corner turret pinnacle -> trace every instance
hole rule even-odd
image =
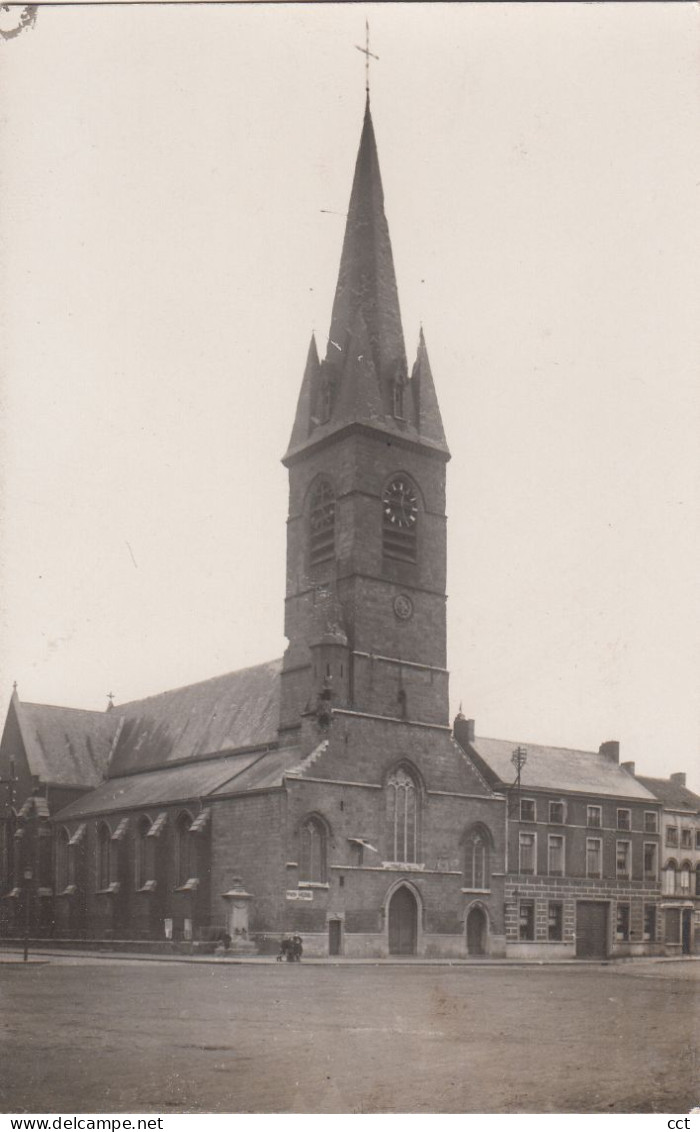
[[[447,451],[447,444],[438,401],[427,351],[423,329],[421,325],[416,360],[412,372],[410,385],[413,395],[419,434],[425,439],[430,441],[435,445]]]

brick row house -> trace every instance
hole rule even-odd
[[[531,746],[515,787],[511,760],[518,744],[475,738],[473,726],[460,717],[450,726],[446,645],[446,467],[450,457],[423,333],[412,367],[408,367],[374,134],[368,99],[354,176],[327,348],[322,359],[312,337],[285,463],[290,478],[283,658],[96,713],[25,703],[14,693],[0,746],[3,813],[0,853],[0,931],[14,939],[24,930],[65,940],[87,939],[188,946],[226,936],[237,949],[275,950],[283,933],[300,933],[307,954],[464,956],[469,955],[627,955],[659,952],[663,945],[659,877],[661,801],[619,763],[614,743],[590,753]]]
[[[660,913],[663,918],[663,936],[668,954],[689,954],[700,950],[700,798],[686,787],[686,773],[678,772],[665,779],[637,775],[640,783],[658,798],[662,805],[661,850],[661,866],[662,888]]]

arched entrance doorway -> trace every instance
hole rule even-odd
[[[486,913],[480,906],[475,906],[470,911],[467,917],[467,948],[468,954],[477,956],[486,954],[487,927],[488,928]]]
[[[402,886],[395,891],[390,900],[388,914],[389,940],[389,953],[396,955],[415,955],[417,946],[418,908],[417,900],[409,888]]]

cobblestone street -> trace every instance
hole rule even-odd
[[[263,965],[223,965],[52,957],[24,968],[6,959],[0,966],[2,1028],[0,1096],[3,1112],[486,1112],[686,1112],[696,1103],[699,964],[640,962],[606,966],[498,967]]]

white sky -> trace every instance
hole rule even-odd
[[[346,210],[362,118],[364,17],[370,17],[373,49],[372,104],[409,355],[413,355],[422,318],[453,458],[449,468],[449,651],[453,705],[476,717],[479,734],[592,748],[613,737],[646,774],[686,769],[699,790],[700,718],[700,380],[700,12],[695,4],[40,7],[35,27],[0,45],[0,157],[3,171],[0,258],[3,465],[0,680],[4,703],[16,678],[22,699],[102,709],[111,689],[122,702],[277,656],[282,652],[286,475],[279,461],[287,443],[311,329],[325,345],[343,231]]]

